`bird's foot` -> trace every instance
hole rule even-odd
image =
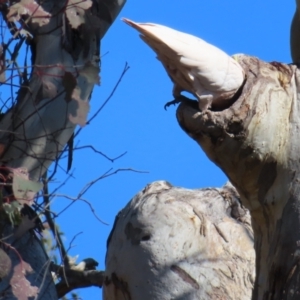
[[[177,103],[186,102],[194,101],[182,95],[181,95],[177,97],[176,96],[174,100],[167,102],[164,106],[165,111],[169,106],[179,104]]]

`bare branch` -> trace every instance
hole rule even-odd
[[[77,150],[86,149],[91,149],[96,153],[97,153],[101,155],[112,162],[113,162],[127,154],[127,151],[125,151],[125,152],[121,154],[116,157],[112,158],[108,157],[107,155],[100,151],[95,148],[94,146],[90,145],[84,145],[86,146],[81,146],[75,147],[74,146],[73,151]]]
[[[113,169],[111,168],[102,175],[96,179],[87,184],[78,195],[78,198],[80,198],[98,181],[116,174],[120,172],[129,171],[139,173],[149,173],[146,171],[140,171],[130,168],[120,168],[114,171],[112,171]]]
[[[102,110],[105,106],[110,100],[113,96],[114,94],[121,82],[126,73],[129,69],[130,68],[127,62],[126,62],[123,70],[118,80],[110,94],[104,102],[100,107],[94,114],[87,122],[87,124],[90,124],[94,118],[98,117],[97,116]],[[82,128],[81,128],[75,133],[75,137],[81,132]]]

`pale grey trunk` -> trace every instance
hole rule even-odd
[[[68,24],[63,25],[63,16],[61,12],[65,1],[43,1],[43,7],[53,15],[49,24],[42,27],[33,26],[35,56],[33,74],[30,81],[29,87],[24,89],[19,95],[17,105],[4,116],[0,123],[1,130],[0,137],[0,143],[5,145],[5,151],[1,158],[1,162],[13,168],[23,167],[29,169],[31,178],[38,180],[48,167],[59,154],[73,133],[76,125],[69,121],[69,114],[76,115],[76,104],[74,100],[68,103],[65,99],[65,89],[62,83],[62,78],[66,71],[76,75],[76,66],[83,66],[86,62],[91,62],[97,65],[99,60],[99,36],[91,35],[90,40],[84,46],[91,49],[84,55],[83,40],[78,36],[74,48],[80,52],[77,59],[63,47],[63,40],[66,39],[66,43],[72,43]],[[86,81],[80,74],[77,79],[83,101],[87,101],[94,85]],[[49,97],[42,98],[38,95],[44,87],[47,92],[47,83],[53,84],[57,94],[53,98]]]
[[[300,73],[296,66],[277,63],[266,63],[256,58],[244,56],[240,56],[238,60],[246,72],[247,80],[236,102],[227,109],[218,112],[210,111],[201,114],[191,102],[182,103],[178,109],[177,116],[180,125],[192,138],[198,142],[209,158],[223,170],[237,189],[241,197],[242,202],[250,211],[254,233],[256,257],[256,280],[252,299],[300,299],[300,270],[299,265],[300,233],[300,151],[299,147],[300,127]]]
[[[119,213],[108,241],[108,247],[106,259],[106,277],[103,289],[104,300],[180,300],[234,299],[247,300],[251,298],[255,276],[254,267],[255,255],[253,245],[253,238],[249,212],[240,205],[238,194],[230,184],[218,189],[188,190],[174,187],[168,183],[163,181],[153,183],[147,186],[131,200],[129,204]]]
[[[65,89],[62,79],[66,71],[76,74],[76,67],[90,63],[97,66],[99,62],[99,44],[100,40],[123,6],[125,1],[104,0],[94,1],[94,6],[91,14],[100,16],[101,29],[91,33],[90,27],[83,23],[81,30],[87,30],[90,35],[78,34],[71,30],[67,20],[63,20],[63,16],[65,1],[57,0],[40,1],[44,9],[52,15],[48,25],[41,27],[29,24],[29,30],[33,35],[33,46],[35,50],[34,67],[29,86],[19,92],[16,106],[6,113],[0,121],[0,139],[1,153],[1,164],[15,168],[27,168],[32,179],[38,180],[49,166],[59,155],[74,131],[76,125],[70,122],[69,115],[76,115],[76,108],[77,104],[75,101],[67,102],[65,98]],[[39,241],[29,233],[13,244],[23,259],[31,265],[35,272],[28,277],[32,285],[40,287],[39,299],[47,300],[57,298],[55,289],[48,266],[48,259]],[[84,76],[78,75],[76,88],[80,88],[80,97],[82,101],[88,102],[95,82],[89,82]],[[3,280],[0,285],[0,294],[5,292],[6,299],[14,299],[9,286],[9,280]],[[0,219],[2,238],[6,238],[8,234],[12,232],[11,226]],[[20,263],[18,256],[6,249],[12,260],[13,266]],[[67,42],[73,46],[67,51]],[[13,241],[9,239],[4,241],[9,244]],[[58,93],[53,97],[53,90]],[[41,78],[47,83],[43,85]],[[42,77],[37,72],[44,73]]]
[[[212,111],[200,112],[196,101],[183,101],[177,111],[177,118],[183,130],[200,145],[210,159],[224,171],[240,195],[241,202],[250,211],[254,235],[254,243],[256,255],[256,277],[252,295],[252,299],[275,300],[300,299],[300,270],[299,266],[300,232],[300,152],[299,148],[300,124],[300,73],[295,65],[286,65],[278,63],[266,63],[256,58],[241,55],[236,58],[247,73],[245,83],[233,98],[228,107],[213,107]],[[218,189],[210,191],[188,191],[173,188],[166,184],[153,184],[137,195],[119,215],[108,244],[106,283],[104,290],[105,299],[139,299],[144,293],[146,299],[251,299],[252,286],[245,278],[252,278],[251,259],[255,256],[251,251],[251,244],[245,240],[248,235],[243,223],[233,223],[224,228],[224,223],[233,221],[228,216],[226,203],[220,195],[222,190]],[[235,258],[239,259],[238,268],[230,275],[225,270],[229,270]],[[206,236],[203,235],[203,223],[208,230]],[[234,294],[230,294],[230,289],[234,289]],[[240,240],[244,246],[241,251]],[[247,262],[243,258],[250,258]]]

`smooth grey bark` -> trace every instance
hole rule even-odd
[[[193,102],[186,101],[180,105],[177,111],[177,119],[184,131],[200,145],[209,158],[222,169],[240,194],[243,205],[249,209],[252,219],[254,234],[256,257],[256,279],[252,299],[270,299],[275,300],[300,299],[300,273],[299,262],[300,228],[300,200],[299,196],[300,188],[300,153],[299,149],[300,107],[300,73],[295,65],[286,65],[279,63],[266,63],[256,58],[247,56],[241,56],[237,59],[245,71],[247,79],[240,94],[236,95],[234,104],[221,111],[208,111],[201,113]]]
[[[112,231],[108,240],[107,247],[105,279],[103,287],[103,296],[105,300],[180,300],[234,299],[247,300],[251,298],[255,275],[254,265],[255,257],[253,245],[253,238],[249,212],[241,206],[238,195],[233,187],[229,184],[221,188],[213,188],[194,190],[190,190],[174,187],[166,181],[160,181],[148,185],[131,200],[125,208],[121,210],[117,217]]]
[[[70,115],[76,116],[78,104],[75,100],[66,99],[66,87],[69,83],[63,81],[65,73],[77,74],[76,83],[72,88],[80,91],[80,101],[88,102],[95,83],[79,72],[83,66],[91,65],[97,68],[100,60],[99,48],[101,39],[124,5],[126,0],[94,0],[90,13],[98,28],[91,28],[92,24],[85,23],[77,30],[73,30],[64,16],[65,1],[57,0],[45,0],[40,2],[45,11],[51,13],[50,23],[41,27],[34,23],[29,22],[27,30],[33,35],[32,46],[33,52],[33,69],[28,86],[23,86],[18,93],[17,102],[0,120],[0,156],[1,164],[13,168],[26,168],[29,172],[31,179],[39,180],[53,161],[58,157],[73,133],[76,125],[70,121]],[[12,241],[13,237],[7,238],[15,231],[6,218],[0,221],[0,227],[1,239],[7,244],[16,248],[20,255],[19,257],[7,247],[2,245],[12,262],[12,267],[20,263],[20,257],[31,265],[34,272],[27,277],[31,284],[40,288],[38,299],[48,300],[57,299],[54,283],[47,267],[48,259],[40,242],[30,232],[17,240]],[[5,299],[15,299],[11,292],[8,277],[0,283],[0,295],[5,292]]]

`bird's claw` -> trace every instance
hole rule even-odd
[[[168,107],[172,105],[175,105],[182,102],[186,101],[190,101],[192,100],[182,95],[175,97],[175,99],[166,103],[164,106],[164,108],[166,111]]]
[[[178,104],[178,103],[182,101],[178,100],[178,98],[175,98],[174,100],[167,102],[164,106],[164,108],[166,111],[169,106]]]

